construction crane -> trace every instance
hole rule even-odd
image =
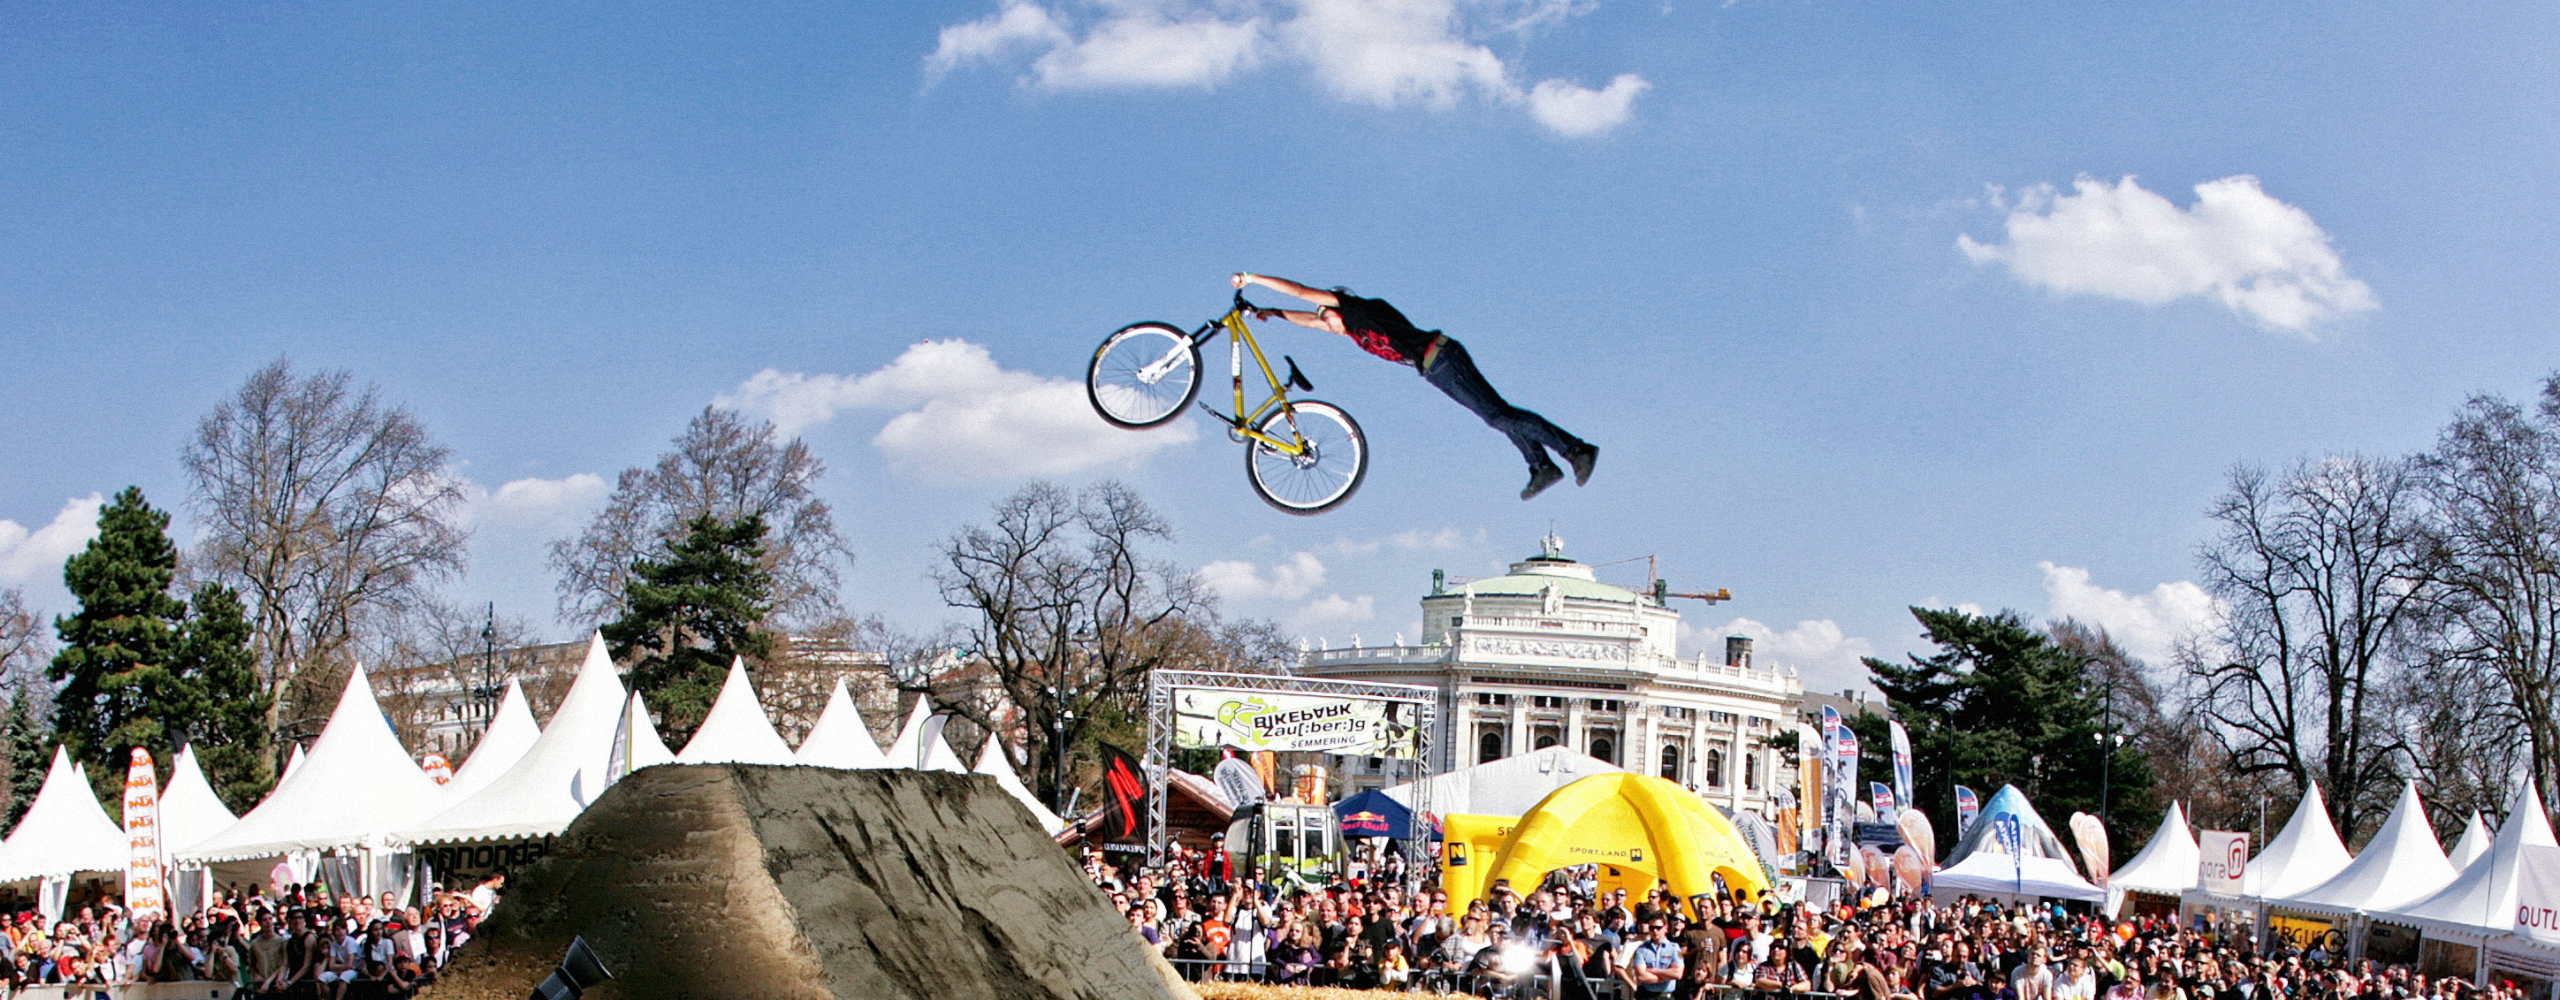
[[[1695,599],[1711,605],[1731,600],[1732,596],[1728,587],[1709,592],[1670,592],[1668,580],[1661,577],[1658,572],[1658,557],[1650,555],[1646,557],[1648,565],[1649,590],[1657,605],[1666,606],[1669,598]]]

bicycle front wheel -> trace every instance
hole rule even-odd
[[[1255,429],[1276,440],[1303,444],[1303,452],[1294,455],[1258,440],[1248,439],[1246,453],[1249,480],[1258,495],[1274,507],[1291,514],[1311,515],[1333,508],[1351,496],[1363,482],[1369,458],[1364,435],[1357,422],[1337,405],[1304,399],[1264,417]]]
[[[1200,355],[1197,343],[1185,332],[1162,322],[1143,322],[1116,331],[1097,347],[1089,364],[1086,382],[1090,404],[1103,419],[1116,426],[1133,429],[1157,426],[1176,417],[1193,401],[1200,388]]]

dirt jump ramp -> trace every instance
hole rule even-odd
[[[589,1000],[733,997],[764,1000],[1018,998],[1110,1000],[1197,1000],[1025,811],[989,778],[935,772],[740,765],[661,765],[636,772],[612,786],[561,835],[547,859],[513,875],[501,904],[425,996],[433,1000],[521,1000],[553,969],[573,936],[582,935],[617,977],[586,992]]]

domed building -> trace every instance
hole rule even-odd
[[[1795,671],[1754,666],[1749,638],[1729,637],[1722,658],[1678,658],[1679,613],[1669,607],[1666,586],[1644,594],[1598,581],[1592,568],[1564,556],[1561,541],[1549,535],[1539,554],[1512,564],[1504,576],[1453,583],[1437,570],[1431,592],[1422,599],[1421,645],[1307,650],[1301,653],[1300,676],[1429,686],[1440,692],[1437,731],[1433,732],[1434,769],[1454,769],[1560,745],[1633,771],[1680,781],[1727,809],[1773,816],[1772,794],[1793,784],[1778,755],[1762,742],[1793,727],[1794,705],[1804,694]],[[1383,783],[1375,761],[1344,760],[1344,782],[1354,791]]]

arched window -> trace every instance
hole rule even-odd
[[[1704,785],[1708,787],[1724,787],[1724,753],[1719,749],[1711,749],[1706,752],[1704,760]]]
[[[1761,787],[1761,755],[1753,752],[1745,752],[1743,756],[1743,770],[1745,789],[1756,791]]]
[[[1681,745],[1675,742],[1664,744],[1660,754],[1660,777],[1677,782],[1681,779],[1682,765],[1684,761],[1684,751]]]
[[[1595,736],[1590,740],[1589,749],[1591,756],[1612,764],[1616,764],[1615,747],[1613,739],[1603,736]]]
[[[1503,735],[1501,731],[1488,729],[1479,736],[1479,764],[1499,760],[1503,755]]]
[[[1560,743],[1560,735],[1553,729],[1539,729],[1534,738],[1534,749],[1543,749],[1555,746]]]

